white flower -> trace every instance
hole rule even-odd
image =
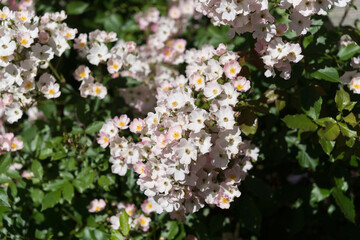
[[[179,143],[176,147],[176,149],[175,151],[180,159],[180,163],[183,164],[189,165],[191,162],[191,160],[196,160],[197,154],[196,150],[191,142],[186,140],[187,139],[181,139]]]
[[[35,58],[40,61],[48,61],[52,59],[53,59],[54,55],[52,48],[47,45],[42,45],[38,43],[34,44],[36,45],[31,46],[31,51],[32,49],[31,55]]]
[[[40,89],[42,93],[43,93],[45,97],[49,99],[52,98],[56,98],[60,96],[61,92],[59,90],[60,87],[59,84],[51,82],[50,83],[44,86]]]
[[[22,117],[23,113],[18,104],[13,104],[6,108],[5,112],[6,118],[7,116],[7,121],[11,124],[18,121],[21,117]]]
[[[222,91],[222,89],[220,85],[215,81],[210,81],[212,82],[207,83],[204,89],[204,94],[205,96],[208,100],[216,98]]]
[[[89,50],[89,54],[87,55],[87,59],[88,59],[90,63],[97,66],[101,61],[105,61],[112,55],[108,53],[108,49],[106,45],[102,43],[98,44],[99,43],[95,43],[93,47]]]
[[[13,42],[10,37],[10,36],[5,35],[0,38],[0,56],[9,56],[13,54],[16,48],[16,44],[14,40]]]
[[[214,114],[216,117],[217,123],[220,128],[227,129],[233,129],[235,122],[234,116],[234,112],[230,106],[221,106],[219,111]]]
[[[197,110],[193,110],[190,114],[190,118],[189,116],[190,123],[188,124],[188,128],[196,133],[200,131],[205,125],[204,123],[208,116],[208,112],[202,109],[195,109]]]

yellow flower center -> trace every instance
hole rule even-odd
[[[82,72],[78,75],[82,78],[84,78],[86,75],[86,73],[84,72]]]
[[[28,42],[28,40],[24,39],[23,38],[20,42],[21,45],[26,45]]]
[[[235,68],[231,67],[233,68],[230,68],[229,72],[232,74],[235,74],[236,71]]]
[[[243,89],[243,86],[241,84],[237,84],[236,88],[239,90]]]
[[[360,87],[360,85],[359,84],[355,84],[352,86],[356,89],[359,89]]]
[[[123,127],[124,125],[125,127],[125,123],[123,122],[119,122],[119,126]]]
[[[217,94],[218,90],[217,89],[213,89],[213,92],[212,90],[213,94]]]
[[[16,143],[12,143],[11,146],[12,149],[14,149],[18,147]]]
[[[32,83],[30,82],[28,82],[25,86],[26,89],[28,89],[32,88]]]
[[[180,136],[179,132],[174,132],[173,134],[173,138],[179,138]]]
[[[100,211],[101,209],[101,207],[100,206],[96,206],[95,209],[96,211]]]
[[[18,20],[25,21],[27,20],[26,16],[23,16],[19,18],[20,19]]]
[[[198,78],[197,80],[197,84],[201,84],[202,82],[202,78]]]
[[[108,142],[108,138],[107,137],[103,137],[105,138],[103,139],[106,144]]]
[[[140,219],[140,221],[139,221],[141,225],[145,225],[146,224],[146,220],[144,219]]]
[[[87,44],[84,42],[80,42],[80,46],[83,47]]]
[[[54,90],[52,89],[51,89],[47,92],[51,95],[55,94],[54,93]]]
[[[152,204],[150,202],[148,205],[149,210],[150,209],[152,209]]]
[[[7,15],[5,13],[1,13],[0,17],[3,18],[5,18]]]
[[[101,92],[100,88],[96,87],[95,90],[96,93],[98,94],[102,93]]]
[[[140,131],[142,127],[143,126],[139,125],[136,127],[137,131]]]
[[[66,33],[66,35],[68,38],[72,37],[72,34],[70,33]]]
[[[173,101],[175,102],[172,102],[172,107],[174,107],[178,106],[178,102],[177,101]]]
[[[1,56],[1,58],[0,56],[1,60],[5,61],[5,59],[6,61],[8,56]]]
[[[115,69],[118,69],[119,65],[118,67],[118,64],[114,64],[111,66]]]
[[[222,203],[226,203],[225,204],[229,202],[230,201],[226,198],[222,198],[221,202],[222,200]]]
[[[230,175],[229,179],[231,180],[229,181],[233,181],[237,178],[236,177],[235,175]]]

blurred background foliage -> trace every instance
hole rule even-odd
[[[188,47],[200,47],[205,44],[217,45],[223,43],[243,55],[248,67],[248,76],[252,83],[253,89],[251,95],[253,105],[241,109],[240,121],[257,128],[256,134],[250,128],[247,135],[260,149],[260,157],[247,178],[240,186],[242,196],[234,201],[229,210],[207,207],[195,214],[188,216],[185,222],[172,221],[167,214],[153,215],[149,233],[130,233],[133,239],[181,239],[190,234],[202,239],[360,239],[359,220],[360,201],[359,156],[359,97],[348,93],[347,89],[339,89],[339,78],[348,68],[350,58],[343,53],[357,54],[339,46],[340,38],[349,28],[326,29],[327,17],[321,17],[314,23],[310,32],[305,38],[295,39],[301,43],[305,57],[301,63],[294,65],[291,79],[287,81],[277,77],[270,79],[265,78],[261,69],[256,68],[259,59],[251,50],[255,40],[246,34],[232,39],[227,35],[228,27],[214,27],[207,18],[193,19],[183,36],[188,42]],[[0,192],[0,238],[6,239],[119,239],[111,235],[106,218],[114,214],[115,208],[110,203],[123,201],[140,205],[145,198],[136,185],[134,174],[129,172],[125,178],[110,173],[108,159],[109,153],[96,144],[95,135],[105,119],[129,112],[122,99],[115,94],[115,87],[129,87],[133,83],[128,79],[117,80],[103,79],[114,86],[104,100],[81,98],[77,92],[78,84],[72,77],[72,73],[83,60],[77,58],[74,52],[68,50],[65,60],[56,64],[59,73],[63,73],[67,86],[60,98],[52,102],[44,100],[39,106],[47,120],[38,120],[34,123],[24,122],[20,127],[25,146],[22,151],[14,155],[6,154],[0,158],[0,172],[12,177],[17,184],[2,178],[0,183],[9,183],[8,193],[1,187]],[[148,33],[141,31],[134,20],[133,15],[150,7],[157,7],[162,14],[167,14],[168,6],[165,0],[141,0],[75,1],[37,0],[36,5],[37,14],[65,10],[68,15],[67,24],[83,33],[99,29],[116,32],[119,38],[143,44]],[[12,158],[34,172],[34,178],[24,179],[15,171],[7,170]],[[106,210],[96,214],[88,213],[87,206],[93,198],[104,198],[107,202]],[[350,30],[357,36],[359,30]]]

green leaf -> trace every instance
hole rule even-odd
[[[96,121],[92,123],[86,128],[85,132],[88,134],[93,134],[99,131],[103,125],[103,122],[100,121]]]
[[[111,229],[111,236],[110,240],[124,240],[124,238],[119,231],[113,229],[112,231]]]
[[[306,151],[306,146],[302,145],[299,145],[299,151],[297,157],[298,161],[300,165],[301,166],[305,168],[309,168],[310,167],[314,170],[315,170],[318,164],[319,159],[317,158],[312,158]]]
[[[69,203],[71,203],[72,199],[74,196],[74,189],[73,185],[69,182],[66,182],[63,187],[63,196],[64,200],[65,200]]]
[[[98,184],[104,189],[107,191],[109,191],[109,187],[111,184],[111,180],[106,175],[102,175],[98,180]]]
[[[340,50],[337,55],[340,59],[341,60],[347,60],[354,56],[356,54],[360,52],[360,46],[354,43],[352,43],[344,47],[340,48]]]
[[[318,92],[314,87],[307,87],[302,91],[301,96],[302,109],[306,114],[308,116],[315,120],[319,118],[323,101]]]
[[[41,103],[38,108],[43,112],[46,118],[50,119],[56,116],[57,112],[57,108],[54,102],[49,100]]]
[[[120,224],[120,229],[123,235],[128,236],[129,232],[129,217],[127,213],[125,212],[127,211],[123,211],[120,216],[119,218]]]
[[[325,122],[325,128],[322,128],[317,131],[319,137],[326,140],[331,141],[335,140],[338,136],[340,132],[340,128],[339,128],[338,124],[329,122]]]
[[[74,181],[74,185],[78,190],[78,191],[82,193],[85,190],[90,187],[93,182],[95,178],[96,173],[89,167],[86,167],[81,170],[81,172],[77,175],[77,179]]]
[[[33,189],[31,192],[31,197],[34,203],[38,204],[42,203],[42,201],[44,197],[44,192],[42,190],[38,189]]]
[[[90,4],[85,2],[79,1],[71,1],[73,2],[69,2],[66,6],[66,13],[69,15],[78,15],[84,13],[87,8],[89,5]]]
[[[324,123],[328,122],[336,124],[337,123],[336,120],[332,119],[334,118],[328,117],[324,117],[326,118],[323,118],[315,120],[316,123],[323,127],[324,127],[327,125]]]
[[[120,33],[122,28],[123,22],[121,15],[114,13],[109,16],[106,17],[104,22],[104,26],[105,30],[110,31],[117,32],[115,33]]]
[[[168,232],[167,239],[171,240],[175,238],[175,237],[179,231],[179,227],[177,222],[175,221],[170,221],[166,223],[166,225]]]
[[[43,160],[49,157],[53,154],[53,150],[52,149],[48,147],[43,147],[45,148],[42,148],[39,155],[39,159],[42,160]]]
[[[357,125],[357,121],[355,116],[351,111],[345,118],[344,116],[344,121],[348,123],[353,127],[355,127]]]
[[[329,189],[320,188],[315,184],[313,184],[313,188],[311,192],[310,203],[313,203],[322,201],[328,197],[330,196],[331,192]]]
[[[343,193],[338,187],[334,187],[333,189],[332,187],[332,195],[334,198],[337,204],[343,213],[346,219],[347,219],[353,223],[355,223],[355,209],[354,205],[353,200],[352,200],[343,194]]]
[[[335,141],[330,141],[323,139],[319,139],[319,143],[320,143],[324,151],[327,155],[330,155],[335,145]]]
[[[338,124],[340,128],[340,130],[342,134],[343,135],[350,138],[357,137],[357,132],[348,128],[348,126],[346,124],[342,123],[339,122]]]
[[[336,92],[336,93],[335,99],[336,105],[339,111],[342,111],[350,102],[350,96],[343,88],[339,88],[341,89]]]
[[[288,115],[283,118],[282,121],[284,121],[289,128],[296,129],[300,129],[304,131],[314,131],[317,129],[317,125],[316,124],[312,122],[312,120],[308,118],[305,114],[300,114],[298,115]]]
[[[43,168],[40,162],[36,160],[34,160],[31,166],[31,170],[34,174],[35,177],[41,179],[42,179],[43,173]]]
[[[342,178],[334,178],[336,184],[338,188],[339,188],[343,191],[347,191],[348,189],[348,184],[344,178],[345,177],[340,177]]]
[[[8,201],[8,196],[6,191],[5,188],[1,187],[0,190],[0,207],[5,207],[9,208],[10,206],[10,205]]]
[[[41,211],[43,211],[56,205],[60,200],[61,196],[61,192],[58,190],[56,191],[47,193],[44,197],[42,204],[42,208]]]
[[[335,68],[330,67],[326,67],[323,69],[321,69],[311,74],[311,76],[317,79],[324,80],[332,82],[340,82],[340,78],[338,72]]]
[[[7,171],[11,164],[12,159],[11,156],[10,152],[8,152],[2,156],[0,160],[0,175],[5,172]]]

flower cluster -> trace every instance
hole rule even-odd
[[[29,11],[33,9],[34,7],[34,1],[32,0],[23,0],[19,1],[15,0],[3,0],[2,3],[3,4],[7,5],[10,9],[16,11],[27,10]]]
[[[136,49],[136,45],[133,41],[127,42],[122,40],[118,40],[115,32],[106,33],[105,31],[96,30],[87,34],[80,34],[75,40],[74,48],[78,51],[79,55],[87,59],[90,64],[97,66],[101,63],[107,64],[107,69],[113,78],[118,77],[121,71],[125,70],[123,76],[142,77],[149,73],[149,65],[145,62],[141,62],[137,56]],[[80,65],[74,73],[74,78],[79,81],[81,81],[80,89],[81,96],[85,98],[90,95],[98,97],[102,99],[107,95],[107,90],[104,85],[100,83],[96,76],[94,77],[91,73],[90,68],[84,65]],[[110,50],[106,44],[110,43],[118,41]]]
[[[120,212],[114,216],[110,217],[111,228],[117,230],[118,230],[120,226],[120,222],[119,217],[122,213],[122,211],[124,211],[128,214],[129,218],[129,222],[130,230],[133,231],[142,230],[140,231],[146,232],[149,230],[150,226],[151,219],[148,215],[152,212],[153,212],[153,205],[156,204],[149,201],[150,200],[145,200],[143,204],[141,206],[141,210],[138,210],[135,205],[136,204],[127,204],[121,203],[117,204],[117,209],[121,211]]]
[[[19,120],[23,114],[23,109],[31,105],[35,104],[39,93],[46,98],[56,98],[60,96],[59,85],[52,74],[45,72],[54,56],[61,56],[65,50],[70,48],[68,41],[73,39],[77,30],[69,28],[66,24],[61,22],[66,18],[65,12],[47,13],[41,17],[35,16],[32,12],[26,11],[12,11],[7,7],[3,7],[0,11],[0,47],[1,45],[0,58],[0,117],[5,118],[9,123],[13,123]],[[41,74],[40,79],[36,77]]]
[[[197,11],[209,17],[215,26],[226,25],[230,26],[230,30],[229,34],[234,37],[235,33],[239,34],[250,32],[254,38],[258,40],[258,48],[262,48],[265,53],[263,57],[264,63],[268,69],[265,74],[268,77],[275,76],[274,67],[278,69],[282,72],[281,77],[289,80],[291,68],[289,62],[296,62],[300,60],[301,47],[297,44],[291,44],[285,43],[276,36],[281,36],[289,30],[294,32],[298,35],[303,35],[307,33],[311,25],[311,17],[315,15],[326,15],[328,10],[334,6],[345,7],[351,0],[325,0],[321,1],[311,0],[283,0],[275,2],[269,2],[266,0],[245,0],[241,1],[229,0],[195,0],[195,7]],[[287,9],[280,17],[286,16],[289,20],[288,26],[283,23],[279,23],[271,13],[269,8]],[[294,52],[298,56],[292,56],[291,60],[283,53],[278,53],[270,52],[279,44],[289,49],[288,52]],[[283,59],[279,58],[282,54]]]
[[[194,12],[193,1],[183,0],[178,2],[170,8],[167,16],[160,16],[160,12],[155,8],[150,8],[144,12],[138,13],[135,17],[140,29],[152,31],[147,38],[146,44],[142,45],[137,48],[137,56],[141,62],[149,64],[149,71],[141,76],[137,76],[128,71],[123,71],[120,75],[132,77],[144,84],[131,89],[120,89],[120,95],[125,99],[126,103],[134,109],[138,115],[145,112],[153,111],[156,103],[155,95],[157,86],[165,79],[174,80],[179,75],[178,72],[168,67],[168,65],[178,65],[184,62],[184,53],[186,49],[186,40],[177,37],[185,30],[188,23]]]
[[[206,46],[200,50],[192,49],[185,52],[186,70],[186,76],[179,75],[174,82],[163,80],[157,90],[157,105],[154,112],[148,113],[146,119],[136,118],[131,120],[125,115],[108,120],[103,126],[99,133],[98,143],[103,147],[110,146],[112,169],[115,174],[124,175],[129,167],[140,175],[137,183],[144,192],[156,205],[156,211],[159,213],[163,211],[170,212],[173,217],[182,218],[184,214],[196,212],[203,207],[204,203],[217,205],[222,208],[229,208],[230,202],[241,195],[237,187],[244,178],[251,167],[250,159],[257,159],[257,150],[246,141],[242,141],[241,132],[236,120],[237,114],[234,110],[243,93],[249,90],[251,84],[247,79],[240,75],[241,67],[237,61],[238,57],[234,52],[227,51],[226,47],[222,43],[216,50],[211,46]],[[119,135],[124,129],[129,129],[133,133],[140,134],[140,141],[136,142]],[[167,85],[166,89],[160,86]]]
[[[255,49],[262,57],[266,69],[265,76],[267,77],[276,76],[274,69],[275,68],[281,72],[280,76],[286,80],[290,78],[291,74],[291,67],[290,63],[292,62],[296,63],[300,61],[303,57],[301,54],[301,48],[299,44],[284,43],[281,37],[277,37],[272,39],[269,43],[262,39],[258,40],[258,41],[255,45]]]

